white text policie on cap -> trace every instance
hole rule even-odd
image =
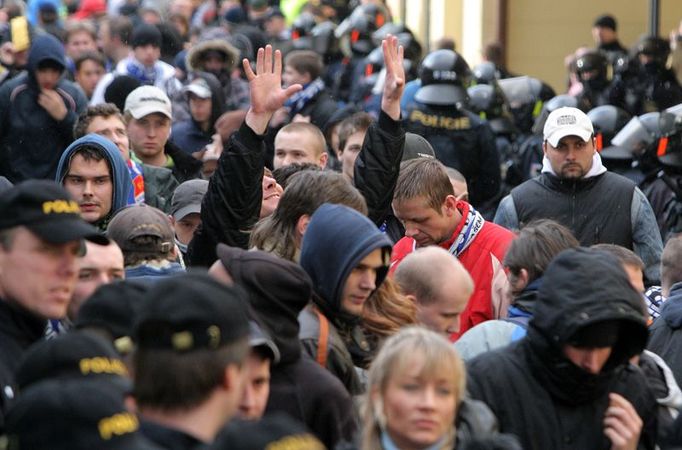
[[[172,120],[172,107],[171,102],[167,95],[159,88],[154,86],[141,86],[132,91],[125,100],[124,112],[129,112],[136,120],[153,113],[160,113]]]
[[[562,138],[568,136],[577,136],[586,142],[594,133],[593,125],[587,115],[577,108],[569,107],[562,107],[552,112],[548,117],[544,126],[544,140],[549,142],[552,147],[556,147]]]

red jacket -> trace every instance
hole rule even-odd
[[[477,324],[488,320],[506,317],[508,304],[508,280],[502,264],[503,259],[510,243],[516,237],[512,232],[498,225],[486,221],[478,233],[461,253],[458,259],[470,274],[474,282],[474,291],[467,305],[460,318],[460,332],[451,336],[455,341],[459,336]],[[404,237],[393,246],[391,265],[391,273],[395,270],[404,257],[416,249],[416,242],[412,238]],[[470,206],[467,202],[459,201],[456,208],[462,213],[463,218],[457,226],[451,238],[438,245],[447,251],[462,231]]]

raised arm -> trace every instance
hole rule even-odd
[[[389,35],[386,40],[382,41],[382,47],[386,72],[386,75],[382,97],[381,108],[390,118],[396,121],[400,120],[400,103],[403,93],[405,85],[405,80],[403,47],[398,45],[398,41],[397,37]]]
[[[301,85],[293,85],[283,90],[281,86],[281,74],[282,68],[281,53],[268,46],[258,50],[255,74],[246,58],[243,63],[250,87],[251,105],[241,126],[228,140],[220,157],[217,168],[210,180],[208,190],[203,200],[201,213],[202,223],[189,246],[188,253],[188,261],[190,265],[208,266],[216,260],[215,247],[219,243],[242,248],[248,248],[249,231],[258,220],[262,201],[262,185],[265,149],[263,138],[269,121],[275,111],[292,95],[301,89]]]
[[[405,75],[403,65],[403,47],[399,46],[397,37],[389,35],[382,43],[386,73],[386,77],[381,101],[382,109],[378,122],[370,126],[365,137],[362,149],[355,162],[354,175],[355,185],[365,197],[368,207],[369,217],[377,226],[381,226],[391,213],[391,204],[393,193],[397,179],[405,143],[405,133],[400,122],[400,102],[405,84]]]

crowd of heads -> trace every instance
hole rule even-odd
[[[661,443],[682,405],[682,359],[674,345],[682,317],[680,308],[682,205],[680,190],[682,76],[674,72],[676,54],[665,39],[645,35],[629,52],[618,41],[616,18],[603,14],[592,23],[596,48],[580,50],[567,59],[568,87],[561,96],[540,79],[510,72],[501,42],[485,46],[482,63],[471,67],[446,36],[427,54],[410,29],[395,22],[384,2],[310,2],[297,9],[287,1],[146,1],[8,2],[0,8],[0,326],[0,430],[16,448],[101,449],[199,447],[215,448],[400,449],[552,448],[560,437],[568,447],[653,448]],[[583,424],[586,431],[561,430],[563,421]]]

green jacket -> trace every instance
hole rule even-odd
[[[172,196],[176,188],[179,184],[170,169],[143,164],[142,163],[145,192],[145,203],[161,210],[168,214],[170,213]]]

